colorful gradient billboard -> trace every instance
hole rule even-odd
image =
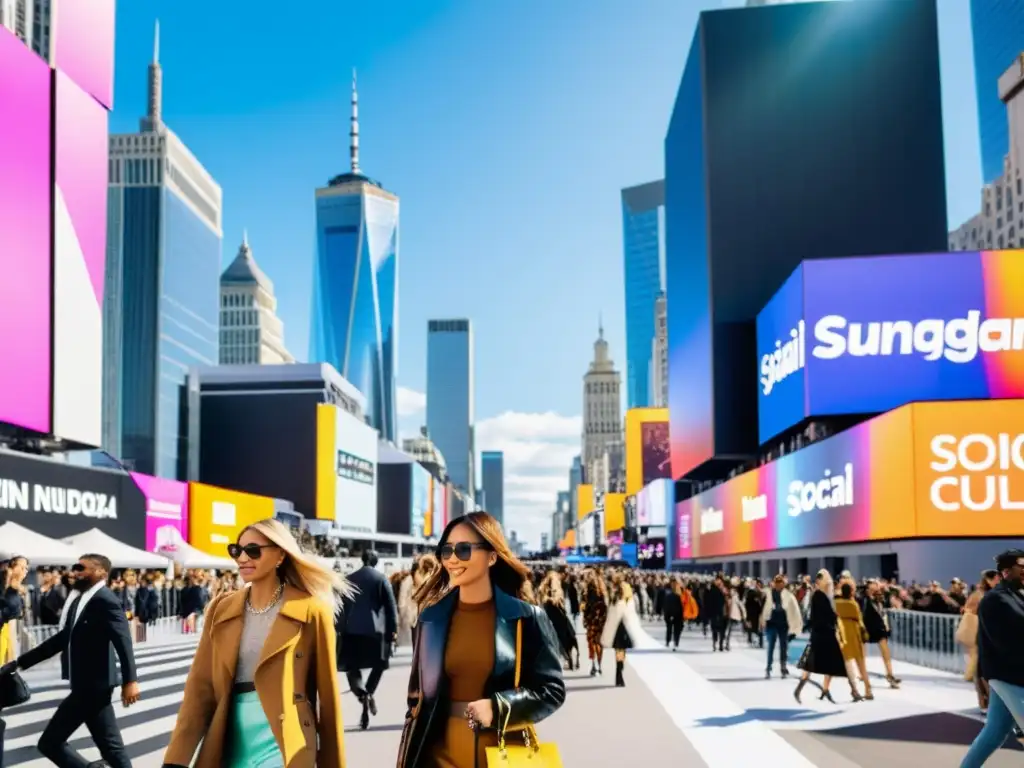
[[[51,68],[4,27],[0,27],[0,128],[0,314],[0,422],[46,433],[51,431],[51,169]]]
[[[189,534],[188,510],[189,506],[189,491],[188,484],[137,473],[129,473],[132,479],[141,492],[146,502],[145,514],[146,518],[146,550],[152,552],[173,548],[177,541],[187,541]]]
[[[115,32],[115,0],[53,0],[53,51],[56,68],[70,77],[83,90],[109,111],[113,107],[114,48]]]
[[[759,387],[759,436],[763,443],[807,417],[882,412],[915,401],[1024,397],[1024,249],[807,261],[803,263],[757,318]]]
[[[925,402],[905,406],[735,478],[676,506],[677,526],[689,515],[693,558],[718,557],[796,547],[921,537],[1005,536],[1019,535],[1024,504],[1024,400],[995,401]]]
[[[100,445],[102,426],[103,299],[106,247],[108,162],[108,111],[65,74],[56,71],[54,226],[53,410],[53,433],[63,439],[91,446]]]

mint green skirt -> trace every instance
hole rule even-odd
[[[231,758],[226,764],[225,768],[284,768],[283,758],[257,693],[253,692],[234,693],[230,745]]]

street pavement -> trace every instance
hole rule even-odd
[[[791,695],[796,680],[764,679],[764,652],[749,648],[744,638],[736,635],[729,653],[711,653],[710,642],[695,631],[686,631],[678,653],[663,648],[661,626],[648,625],[648,636],[629,654],[625,688],[614,688],[614,657],[606,651],[603,677],[589,677],[585,658],[580,671],[566,672],[567,705],[539,726],[540,739],[557,743],[566,766],[666,764],[728,768],[748,763],[795,768],[890,768],[957,765],[982,724],[971,687],[952,675],[900,663],[896,670],[905,682],[900,690],[889,690],[880,678],[875,685],[876,701],[851,704],[846,684],[839,680],[832,690],[838,704],[817,701],[810,687],[799,706]],[[116,709],[130,757],[135,768],[158,768],[174,722],[195,646],[195,639],[157,647],[140,647],[137,652],[143,699],[129,710]],[[384,677],[377,695],[379,714],[366,732],[358,730],[359,705],[349,693],[343,694],[347,763],[358,768],[393,764],[401,731],[410,656],[403,648]],[[65,691],[53,664],[25,675],[35,694],[29,703],[3,712],[7,724],[5,764],[10,768],[47,767],[34,745]],[[994,768],[1022,765],[1021,745],[1011,742],[986,764]],[[88,760],[99,759],[84,727],[71,740]],[[872,673],[881,675],[880,659],[871,659]]]

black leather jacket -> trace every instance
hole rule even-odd
[[[494,669],[487,683],[485,694],[494,700],[499,693],[510,705],[509,729],[539,722],[559,709],[564,702],[566,693],[555,631],[543,610],[495,589],[494,596],[496,617]],[[444,664],[449,625],[458,599],[458,590],[454,590],[437,603],[425,609],[418,619],[413,663],[410,676],[407,721],[398,760],[398,768],[421,768],[429,754],[429,748],[442,732],[450,710]],[[516,626],[522,620],[522,651],[520,687],[514,689]]]

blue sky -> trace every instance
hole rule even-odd
[[[471,317],[476,329],[478,448],[506,450],[507,522],[536,544],[579,445],[582,381],[601,314],[614,357],[621,365],[624,353],[620,188],[662,177],[663,137],[699,10],[741,4],[719,0],[625,0],[403,1],[386,4],[306,0],[298,11],[261,0],[152,0],[118,3],[116,89],[111,131],[133,131],[145,107],[146,68],[151,56],[154,19],[160,17],[165,120],[221,184],[224,191],[224,264],[232,259],[246,227],[256,259],[275,282],[288,345],[301,360],[307,355],[314,235],[313,190],[348,165],[348,102],[352,67],[359,70],[362,169],[401,197],[399,382],[403,389],[403,428],[411,433],[422,421],[427,321],[431,317]],[[951,226],[977,212],[980,176],[967,0],[942,0],[942,36]]]

